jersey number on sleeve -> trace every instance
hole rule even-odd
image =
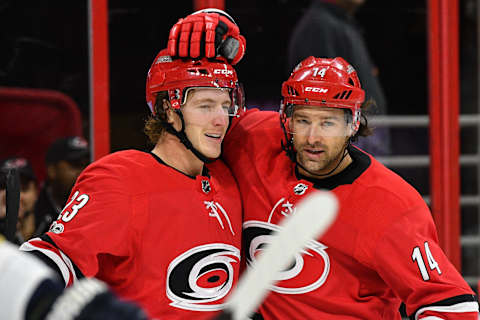
[[[66,206],[64,210],[61,215],[62,216],[61,220],[65,222],[68,222],[72,220],[76,215],[81,208],[85,206],[89,199],[89,195],[83,194],[79,196],[79,191],[76,191],[72,197],[70,201]],[[65,210],[71,205],[71,211]],[[75,204],[72,204],[74,202],[75,200]]]
[[[424,281],[428,281],[430,278],[428,271],[426,266],[419,246],[418,248],[418,246],[413,249],[412,258],[414,262],[416,261],[421,274]],[[428,242],[424,243],[425,252],[430,270],[433,271],[436,269],[439,275],[442,273],[440,269],[438,264],[434,258],[429,248]]]

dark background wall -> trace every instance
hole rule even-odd
[[[0,0],[0,86],[42,88],[58,90],[71,96],[77,103],[83,115],[84,136],[89,137],[89,99],[87,0]],[[192,0],[170,2],[167,9],[163,1],[144,0],[140,1],[109,0],[111,146],[113,151],[130,148],[149,149],[141,129],[148,114],[144,93],[147,70],[158,51],[165,47],[170,27],[180,18],[193,12]],[[372,57],[378,67],[380,79],[386,94],[389,115],[423,115],[428,113],[427,68],[427,16],[426,1],[410,0],[397,1],[367,0],[356,16],[362,28]],[[245,86],[248,106],[277,109],[280,98],[280,86],[287,76],[286,49],[291,30],[311,0],[250,0],[236,1],[226,0],[227,11],[235,18],[247,40],[247,55],[237,66],[239,76]],[[478,113],[476,0],[460,0],[460,49],[461,107],[462,113]],[[428,154],[428,128],[393,133],[392,151],[396,154]],[[423,195],[429,195],[428,167],[395,169]],[[462,248],[464,276],[478,276],[480,252],[476,246]],[[462,207],[462,234],[478,234],[478,207]],[[462,167],[462,194],[478,195],[477,171],[475,167]],[[478,153],[477,133],[475,128],[463,128],[461,132],[461,153]]]
[[[78,104],[85,118],[85,135],[88,136],[88,72],[87,1],[34,0],[0,0],[0,85],[57,89],[71,96]],[[141,1],[111,0],[109,4],[111,116],[112,132],[112,150],[117,150],[132,147],[143,148],[145,140],[141,131],[143,121],[147,115],[144,93],[146,73],[157,52],[165,46],[170,27],[179,19],[193,11],[192,1],[177,1],[166,8],[162,1],[145,0]],[[397,1],[367,0],[356,16],[362,28],[373,59],[378,66],[380,79],[385,90],[389,107],[389,114],[427,114],[426,13],[426,2],[413,0]],[[237,66],[238,72],[245,86],[248,105],[276,109],[280,98],[280,86],[289,74],[286,68],[286,49],[291,30],[311,0],[294,0],[232,1],[226,0],[227,11],[235,18],[247,40],[247,55]],[[467,86],[463,89],[470,100],[475,101],[476,83],[469,81]],[[462,18],[462,28],[475,31],[475,20]],[[464,32],[466,37],[473,51],[476,47],[474,32]],[[472,1],[464,0],[461,4],[463,17]],[[475,68],[476,57],[466,66],[470,71]]]

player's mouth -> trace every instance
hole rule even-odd
[[[205,136],[210,139],[209,140],[217,142],[221,142],[223,139],[223,135],[219,133],[205,133]]]
[[[322,157],[325,152],[323,149],[315,149],[307,148],[303,150],[306,155],[311,158],[317,158]]]

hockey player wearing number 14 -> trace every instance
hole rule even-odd
[[[278,276],[278,281],[258,311],[263,319],[327,319],[331,320],[362,319],[401,319],[399,309],[401,302],[405,302],[407,314],[413,319],[478,319],[478,303],[474,293],[445,255],[439,245],[435,226],[429,209],[417,191],[399,176],[378,162],[375,158],[351,144],[351,140],[370,133],[365,119],[361,112],[365,94],[354,69],[343,58],[327,59],[308,57],[298,64],[287,81],[283,83],[280,113],[249,110],[233,123],[224,143],[224,158],[233,171],[239,185],[244,203],[244,251],[248,265],[252,263],[278,222],[285,216],[295,213],[295,204],[315,189],[330,189],[339,199],[339,210],[336,220],[324,236],[312,243],[303,255],[298,255],[295,262]]]
[[[247,263],[252,263],[278,222],[285,216],[295,213],[295,203],[316,189],[329,189],[338,197],[340,207],[336,220],[324,236],[312,243],[304,255],[298,255],[295,262],[278,276],[278,281],[258,311],[263,319],[383,319],[387,320],[400,319],[399,306],[404,301],[409,316],[413,319],[478,319],[478,304],[474,293],[445,255],[439,245],[435,226],[429,209],[417,191],[400,177],[380,163],[374,157],[349,143],[354,139],[370,132],[361,110],[364,99],[364,93],[354,68],[341,58],[329,59],[310,57],[302,61],[283,84],[280,113],[249,110],[233,123],[224,143],[224,157],[237,179],[244,202],[244,250]]]
[[[278,275],[278,280],[260,308],[255,319],[265,319],[392,320],[401,318],[399,310],[401,302],[405,303],[407,312],[411,319],[478,320],[478,302],[474,293],[440,248],[435,226],[429,209],[417,191],[399,176],[384,166],[369,154],[351,144],[357,138],[371,133],[362,110],[369,105],[354,68],[342,58],[327,59],[308,57],[299,63],[282,86],[282,101],[279,113],[251,109],[234,119],[223,144],[223,157],[231,169],[239,185],[244,207],[243,250],[247,263],[251,265],[283,218],[295,213],[295,204],[316,189],[328,189],[335,194],[339,202],[339,210],[335,221],[324,235],[310,243],[303,255],[299,254],[290,266]],[[189,31],[212,29],[209,13],[202,12],[203,18],[197,13],[179,21],[171,30],[169,48],[171,54],[187,55],[189,47],[199,47],[202,36],[189,37]],[[176,36],[182,45],[176,51]],[[189,27],[193,20],[196,24],[194,29]],[[207,27],[201,27],[202,18]]]
[[[259,319],[382,319],[400,319],[399,306],[403,300],[412,319],[478,319],[478,304],[473,292],[439,247],[435,226],[427,205],[414,188],[367,153],[352,145],[351,141],[370,133],[362,108],[366,107],[363,90],[354,68],[341,58],[327,59],[308,57],[297,66],[282,87],[282,101],[280,113],[251,109],[234,120],[224,142],[223,157],[232,170],[239,185],[244,207],[243,241],[246,260],[251,265],[281,218],[295,212],[295,203],[316,189],[329,189],[338,197],[340,209],[336,220],[327,233],[309,246],[305,254],[299,255],[294,263],[278,276],[277,282],[259,310]],[[181,39],[191,39],[191,47],[199,47],[194,42],[202,37],[188,37],[188,27],[183,28],[181,24],[202,23],[197,13],[176,24],[172,29],[169,47],[170,53],[175,52],[175,31],[182,29]],[[185,56],[189,43],[184,41],[177,51]],[[198,25],[192,30],[203,30]]]
[[[146,311],[150,319],[210,319],[222,309],[224,300],[238,280],[240,257],[242,207],[237,185],[230,171],[221,160],[213,161],[220,156],[222,142],[232,117],[242,108],[243,94],[233,67],[224,59],[214,61],[209,59],[172,59],[163,49],[154,60],[147,77],[146,95],[152,116],[146,123],[145,131],[155,146],[151,152],[129,150],[116,152],[94,162],[82,172],[73,188],[68,203],[47,233],[22,245],[21,250],[31,251],[57,269],[67,285],[75,284],[80,277],[96,277],[106,283],[121,298],[135,302]]]

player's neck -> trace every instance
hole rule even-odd
[[[320,175],[316,175],[306,170],[300,166],[298,166],[298,170],[300,174],[305,176],[308,177],[316,179],[323,179],[331,177],[341,172],[353,162],[353,161],[349,153],[347,152],[345,156],[341,158],[340,162],[335,165],[338,165],[333,171],[326,175],[322,175],[325,173],[323,172],[319,172]],[[334,168],[328,168],[324,170],[326,174]]]
[[[159,140],[152,151],[156,155],[162,159],[166,164],[188,175],[193,176],[201,175],[203,170],[204,163],[199,159],[180,142],[178,138],[168,133],[163,136]]]

